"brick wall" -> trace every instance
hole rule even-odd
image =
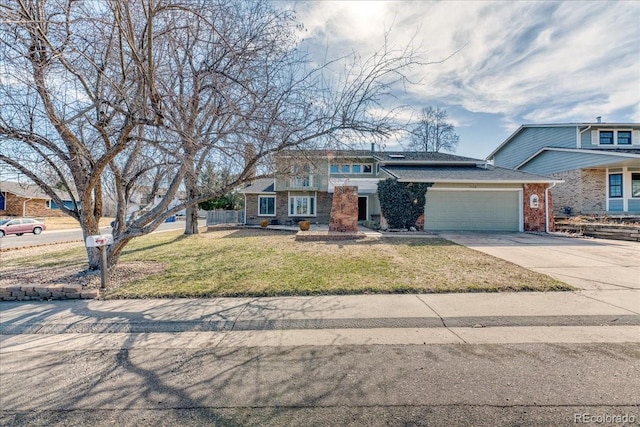
[[[24,216],[31,217],[60,217],[65,215],[58,209],[53,209],[47,208],[45,199],[27,199],[19,197],[11,193],[6,193],[5,206],[6,209],[0,211],[0,215],[23,216],[23,203],[26,201]]]
[[[579,170],[579,169],[550,175],[556,178],[564,180],[566,182],[558,184],[553,188],[555,203],[554,215],[565,213],[563,208],[568,207],[574,215],[578,214],[595,213],[606,211],[606,174],[604,169],[589,169]]]
[[[606,173],[605,169],[585,169],[581,171],[582,193],[582,204],[581,213],[594,213],[606,211]]]
[[[298,218],[296,217],[289,217],[288,212],[288,192],[279,192],[276,196],[276,217],[271,216],[265,217],[258,216],[258,194],[247,194],[245,203],[246,209],[246,223],[249,225],[258,225],[262,219],[273,220],[278,220],[281,225]],[[332,195],[325,192],[318,192],[316,199],[316,216],[307,218],[313,223],[329,224],[332,202]]]
[[[545,194],[545,189],[547,188],[547,184],[525,184],[523,194],[523,205],[524,231],[542,232],[546,231],[546,213],[545,205],[546,201]],[[532,208],[530,202],[532,195],[537,195],[539,203],[537,208]],[[552,229],[552,220],[550,217],[550,229]]]

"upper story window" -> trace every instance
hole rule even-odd
[[[352,163],[347,164],[334,164],[330,165],[330,174],[372,174],[372,164]]]
[[[599,141],[600,145],[613,145],[614,143],[614,132],[612,131],[600,131],[599,136]]]
[[[600,130],[598,133],[598,144],[611,146],[612,145],[632,145],[632,130]]]
[[[307,164],[302,165],[294,165],[291,169],[293,176],[290,181],[291,187],[313,187],[314,176],[310,174],[312,168]]]
[[[631,145],[632,143],[632,132],[630,131],[618,131],[617,134],[617,141],[618,145]]]

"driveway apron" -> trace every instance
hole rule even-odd
[[[640,243],[602,239],[573,238],[557,235],[547,235],[523,233],[470,233],[448,232],[439,234],[445,239],[508,261],[531,270],[548,275],[580,289],[585,296],[592,295],[632,310],[636,312],[640,311]]]

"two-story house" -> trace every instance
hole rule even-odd
[[[640,213],[640,123],[602,123],[598,120],[594,123],[548,124],[532,124],[522,125],[488,156],[488,160],[497,166],[505,167],[533,173],[547,175],[564,181],[553,188],[554,200],[554,209],[556,214],[604,214],[615,215]]]
[[[384,152],[360,150],[323,150],[301,151],[290,150],[277,155],[274,178],[257,179],[241,191],[245,196],[245,223],[255,225],[266,219],[278,224],[292,224],[303,219],[322,224],[329,224],[334,190],[338,186],[355,186],[358,190],[358,220],[378,221],[382,214],[377,189],[379,181],[390,178],[407,183],[431,183],[426,195],[424,228],[431,231],[455,230],[528,231],[544,231],[552,228],[547,214],[551,203],[548,187],[560,181],[539,175],[488,165],[486,161],[442,153],[408,152]]]

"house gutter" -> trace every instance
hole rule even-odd
[[[549,232],[549,202],[548,204],[549,198],[549,191],[556,186],[557,182],[552,182],[550,186],[545,189],[545,230],[548,234]]]

